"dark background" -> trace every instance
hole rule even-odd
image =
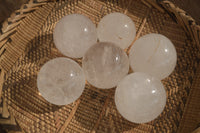
[[[2,21],[3,21],[10,16],[11,13],[16,10],[19,9],[22,4],[28,1],[29,0],[0,0],[0,23],[2,23]]]

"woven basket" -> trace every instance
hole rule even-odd
[[[164,0],[78,0],[59,0],[55,1],[39,0],[30,0],[28,4],[23,5],[19,10],[15,11],[8,20],[4,22],[1,30],[0,41],[0,89],[2,89],[2,95],[10,114],[13,116],[23,132],[40,133],[64,133],[80,132],[87,133],[91,132],[95,133],[146,133],[150,132],[165,133],[190,133],[197,127],[200,122],[200,68],[199,64],[200,58],[200,26],[196,25],[194,20],[182,10],[175,6],[170,1]],[[72,104],[64,106],[56,106],[47,102],[39,93],[36,84],[37,74],[43,64],[52,58],[64,56],[55,48],[52,35],[55,25],[63,16],[73,13],[80,13],[87,16],[97,25],[103,16],[112,12],[120,12],[126,14],[135,22],[137,33],[135,40],[144,35],[150,33],[159,33],[168,37],[174,44],[176,48],[178,57],[177,64],[174,72],[167,78],[162,81],[165,87],[167,94],[167,103],[165,109],[158,118],[151,122],[143,124],[137,124],[129,122],[122,117],[116,109],[113,98],[115,89],[101,90],[87,85],[81,97]],[[80,63],[82,60],[75,60]]]

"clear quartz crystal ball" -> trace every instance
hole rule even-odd
[[[112,43],[106,42],[100,42],[91,47],[86,53],[83,58],[82,65],[86,78],[87,81],[95,87],[105,89],[115,87],[122,78],[128,73],[129,67],[129,61],[127,56],[125,52],[119,47]]]
[[[170,75],[174,69],[176,65],[177,59],[177,55],[176,50],[174,46],[170,40],[164,36],[159,34],[157,34],[151,33],[153,34],[148,34],[138,39],[133,45],[130,51],[129,57],[130,63],[131,68],[136,72],[144,72],[154,76],[160,79],[163,79]]]
[[[164,108],[166,103],[166,93],[163,85],[160,80],[157,79],[147,74],[139,72],[138,72],[127,75],[120,83],[119,83],[116,89],[115,96],[115,102],[117,109],[122,116],[128,120],[135,123],[144,123],[149,122],[153,120],[160,115]]]
[[[84,89],[85,85],[85,77],[82,69],[76,62],[72,60],[67,58],[60,57],[51,60],[44,64],[41,68],[38,74],[37,81],[37,86],[42,96],[49,102],[58,105],[64,105],[69,104],[73,102],[80,97]]]
[[[100,41],[112,42],[119,46],[120,48],[124,49],[128,47],[132,42],[134,39],[136,34],[136,30],[135,25],[131,18],[121,13],[112,13],[107,15],[102,18],[98,25],[97,31],[97,35]]]
[[[92,22],[90,19],[85,16],[78,14],[71,14],[62,18],[56,25],[53,35],[54,42],[59,51],[63,54],[70,57],[74,58],[78,58],[83,57],[83,56],[89,47],[90,47],[97,42],[97,34],[96,27]]]

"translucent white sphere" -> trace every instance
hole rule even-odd
[[[70,57],[74,58],[78,58],[83,57],[83,56],[89,47],[90,47],[97,42],[97,34],[95,25],[94,25],[90,19],[85,16],[78,14],[71,14],[64,17],[57,23],[53,34],[54,42],[59,51],[63,54]]]
[[[111,42],[115,43],[117,45],[121,48],[124,49],[128,47],[132,42],[134,39],[136,34],[136,30],[135,25],[131,18],[121,13],[112,13],[103,17],[100,21],[98,25],[97,31],[97,35],[100,41]]]
[[[136,72],[144,72],[154,76],[160,79],[163,79],[170,75],[176,66],[177,58],[176,50],[174,46],[170,40],[164,36],[159,34],[148,34],[138,39],[133,45],[130,51],[129,57],[131,68]]]
[[[135,123],[145,123],[153,120],[160,115],[164,108],[166,103],[166,93],[163,85],[160,80],[157,79],[147,74],[137,72],[129,75],[124,78],[118,85],[116,89],[115,96],[115,102],[117,109],[122,116],[128,120]]]
[[[91,47],[86,53],[83,58],[82,65],[86,78],[87,81],[94,86],[98,88],[103,88],[103,89],[115,87],[122,78],[126,75],[127,75],[129,68],[129,61],[127,56],[125,52],[120,48],[112,43],[104,42],[100,42]]]
[[[73,102],[80,97],[84,89],[85,85],[85,77],[82,68],[74,61],[70,59],[61,57],[60,58],[56,58],[49,61],[42,66],[38,74],[37,81],[37,86],[39,90],[39,91],[44,98],[45,99],[51,103],[58,105],[64,105],[69,104]]]

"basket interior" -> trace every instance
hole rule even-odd
[[[66,0],[56,2],[49,14],[45,22],[40,29],[36,36],[32,37],[31,41],[26,44],[27,46],[21,57],[17,61],[13,67],[9,70],[7,79],[4,83],[3,90],[3,95],[8,105],[8,109],[14,116],[22,129],[26,132],[54,132],[63,131],[67,133],[72,132],[91,132],[93,131],[105,133],[116,132],[168,132],[176,132],[180,122],[191,87],[199,61],[198,55],[199,51],[197,46],[185,33],[182,27],[170,17],[167,13],[163,13],[154,8],[146,5],[139,0],[135,0],[130,2],[125,0]],[[112,12],[119,12],[124,13],[130,17],[135,23],[137,31],[137,38],[149,33],[159,33],[164,35],[170,39],[176,47],[178,59],[176,67],[173,73],[167,78],[162,81],[165,87],[167,94],[167,103],[165,108],[161,115],[158,118],[151,122],[143,124],[138,124],[132,123],[124,119],[117,111],[114,101],[114,95],[115,89],[102,90],[93,87],[87,84],[85,89],[80,99],[79,99],[72,104],[64,106],[57,106],[49,103],[40,96],[36,84],[37,74],[43,64],[51,59],[64,56],[56,48],[53,41],[53,31],[56,24],[63,16],[73,13],[80,13],[87,16],[96,24],[97,24],[103,16]],[[81,65],[81,59],[73,59]],[[6,57],[11,59],[13,57]],[[37,15],[42,15],[38,13]]]

